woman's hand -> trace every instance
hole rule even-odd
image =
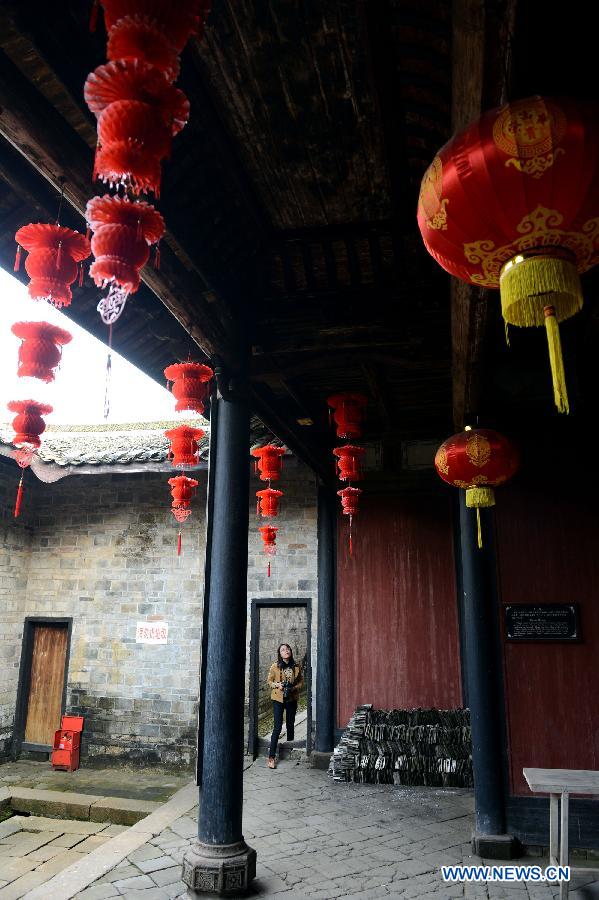
[[[282,690],[283,687],[283,683],[280,681],[278,681],[273,683],[274,688],[281,690]]]

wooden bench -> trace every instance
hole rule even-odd
[[[532,792],[550,794],[550,865],[569,866],[569,857],[568,827],[569,821],[569,797],[570,793],[585,795],[599,795],[599,771],[558,769],[524,768],[522,772]],[[574,872],[579,874],[588,873],[599,874],[598,868],[578,867],[570,866],[571,877]],[[560,900],[568,897],[569,885],[566,881],[560,883]],[[560,797],[561,799],[561,818],[560,815]]]

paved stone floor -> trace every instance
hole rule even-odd
[[[482,862],[471,855],[470,840],[473,801],[471,791],[336,784],[322,771],[312,770],[294,760],[283,760],[274,772],[267,769],[262,758],[248,768],[245,777],[244,829],[246,841],[258,851],[257,877],[250,896],[291,900],[350,898],[368,900],[385,897],[406,898],[452,898],[538,900],[559,896],[558,887],[534,884],[447,885],[442,882],[439,869],[442,864]],[[130,900],[171,900],[188,896],[179,878],[182,856],[196,834],[196,810],[191,810],[125,858],[118,866],[75,897],[85,900],[108,900],[122,896]],[[575,900],[598,895],[580,890],[569,894]],[[522,862],[533,864],[538,861],[528,858]]]
[[[179,789],[189,782],[189,772],[183,773],[166,771],[158,767],[146,767],[142,768],[123,765],[104,768],[89,768],[85,765],[74,772],[54,771],[49,762],[23,761],[0,764],[0,786],[36,788],[41,790],[64,791],[163,802]]]

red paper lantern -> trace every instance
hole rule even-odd
[[[566,99],[553,100],[535,96],[489,111],[443,147],[423,177],[418,206],[418,222],[426,248],[442,267],[457,277],[484,288],[500,288],[503,317],[507,324],[526,327],[546,325],[556,405],[560,412],[569,410],[557,323],[572,316],[581,308],[583,300],[578,272],[589,270],[599,260],[599,219],[596,201],[599,193],[599,107],[595,102]]]
[[[365,452],[364,448],[352,445],[344,445],[333,449],[333,453],[337,458],[338,476],[341,481],[354,481],[363,479],[360,465]]]
[[[176,411],[192,411],[202,416],[210,387],[209,383],[214,374],[213,370],[208,366],[199,363],[187,361],[189,362],[172,364],[163,371],[168,382],[172,382],[172,392],[177,401],[176,406]]]
[[[25,268],[31,280],[27,290],[33,299],[46,300],[57,307],[69,306],[72,299],[70,286],[77,277],[79,264],[90,255],[90,244],[87,238],[77,232],[63,226],[41,223],[33,223],[20,228],[14,236],[18,246],[15,270],[20,267],[20,247],[28,251]]]
[[[263,550],[268,557],[276,556],[276,539],[278,528],[275,526],[268,525],[259,527],[263,543]],[[271,577],[271,563],[269,558],[267,568],[267,576]]]
[[[181,52],[190,36],[202,28],[211,6],[210,0],[101,0],[103,9],[106,29],[110,36],[114,27],[119,25],[122,19],[142,17],[144,22],[148,23],[166,38],[177,53]]]
[[[84,88],[84,98],[91,111],[98,117],[113,103],[121,101],[136,101],[151,105],[154,109],[157,116],[175,135],[186,125],[189,115],[189,102],[182,92],[167,82],[163,74],[154,67],[138,59],[117,59],[98,67],[88,75]],[[132,136],[126,133],[125,138]]]
[[[482,538],[479,509],[496,505],[493,488],[505,482],[515,474],[519,465],[519,455],[516,449],[508,439],[499,433],[490,429],[468,429],[449,438],[438,449],[435,458],[435,466],[440,477],[449,484],[466,490],[466,506],[477,509],[478,545],[482,547]]]
[[[87,204],[86,211],[86,220],[91,230],[95,232],[103,225],[116,225],[125,226],[135,230],[137,239],[143,239],[149,245],[155,244],[163,237],[165,230],[165,224],[162,215],[149,203],[137,200],[133,202],[126,197],[105,195],[92,198]]]
[[[151,19],[142,15],[121,17],[110,29],[107,46],[107,56],[110,61],[125,60],[142,60],[156,68],[167,82],[171,83],[178,77],[180,65],[177,50],[163,32],[159,30]]]
[[[43,416],[49,414],[53,411],[52,406],[32,400],[23,400],[21,401],[10,401],[7,405],[8,410],[17,414],[11,423],[15,433],[12,442],[14,446],[36,449],[41,445],[40,435],[44,432],[46,425]]]
[[[354,393],[341,393],[327,397],[327,404],[334,410],[333,417],[336,424],[337,437],[344,440],[352,440],[359,439],[362,435],[362,424],[368,399],[364,396]]]
[[[257,467],[260,474],[260,480],[265,481],[275,481],[279,478],[282,468],[282,458],[285,452],[285,448],[271,445],[255,448],[250,453],[257,459]]]
[[[11,330],[14,335],[22,340],[18,353],[18,365],[17,376],[22,377],[32,377],[47,382],[53,381],[55,376],[54,370],[61,360],[61,347],[71,341],[72,337],[67,331],[47,322],[18,322],[13,325]]]
[[[180,526],[188,519],[191,514],[191,500],[198,485],[198,480],[182,475],[171,478],[168,482],[171,487],[172,502],[171,509],[174,517]],[[177,543],[177,555],[180,556],[182,545],[182,536],[181,527],[179,529]]]
[[[359,501],[362,490],[354,487],[349,486],[337,492],[338,496],[341,498],[342,510],[343,515],[349,516],[349,556],[353,557],[353,544],[352,533],[353,517],[358,514]]]
[[[279,510],[278,506],[279,500],[283,495],[282,491],[269,488],[256,492],[258,500],[257,505],[257,516],[260,512],[263,517],[277,517]]]
[[[190,427],[186,425],[181,425],[176,428],[163,432],[171,444],[168,456],[172,463],[173,467],[184,468],[197,465],[199,458],[199,442],[205,433],[203,430]]]

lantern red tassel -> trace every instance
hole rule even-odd
[[[365,453],[365,449],[361,447],[352,445],[344,445],[333,449],[333,453],[337,458],[338,476],[341,481],[355,481],[363,479],[360,464]]]
[[[180,529],[178,533],[177,548],[177,555],[179,556],[181,555],[182,543],[182,533]]]
[[[54,380],[55,375],[54,371],[61,359],[61,347],[72,340],[71,334],[57,326],[44,322],[17,322],[11,328],[12,333],[22,340],[18,353],[18,365],[17,376],[22,377],[33,377],[48,383]]]
[[[275,481],[279,478],[282,468],[282,458],[285,452],[285,448],[272,445],[265,446],[256,448],[251,451],[252,456],[257,458],[261,481]]]
[[[479,509],[496,505],[493,488],[505,482],[515,474],[519,465],[519,453],[509,440],[499,433],[489,429],[476,428],[466,430],[447,439],[438,449],[435,458],[435,466],[440,477],[448,483],[466,490],[466,505],[470,508],[476,508],[477,514],[478,547],[483,548]]]
[[[24,470],[23,468],[19,482],[16,498],[14,510],[14,518],[18,518],[21,511],[23,491],[23,486]]]
[[[279,512],[278,504],[280,499],[283,495],[282,491],[269,488],[256,492],[258,500],[257,513],[260,511],[263,517],[277,517]]]
[[[344,440],[352,440],[359,439],[362,435],[362,424],[367,403],[367,397],[354,393],[343,393],[327,397],[327,403],[334,411],[334,420],[336,424],[337,437]]]
[[[13,268],[14,273],[20,271],[21,259],[21,247],[18,243]]]
[[[23,400],[21,401],[10,401],[7,405],[8,410],[17,414],[12,423],[15,434],[12,440],[13,446],[37,449],[41,443],[40,436],[47,426],[42,416],[49,414],[53,411],[52,406],[32,400]]]
[[[78,263],[87,258],[91,251],[89,241],[81,234],[63,226],[40,223],[23,226],[15,235],[18,245],[28,251],[25,268],[31,280],[28,288],[29,294],[33,299],[43,299],[58,307],[70,305],[72,298],[70,286],[77,278],[78,270]]]
[[[199,442],[205,433],[202,429],[197,429],[184,425],[178,427],[164,432],[165,436],[169,440],[171,444],[168,456],[172,463],[173,467],[184,468],[197,465],[199,458]]]
[[[172,382],[172,392],[177,401],[175,410],[179,412],[188,411],[202,416],[210,387],[209,383],[215,373],[211,368],[201,363],[189,362],[172,364],[164,370],[165,379]]]

